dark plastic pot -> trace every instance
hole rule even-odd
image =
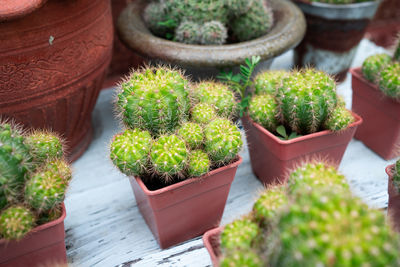
[[[62,214],[60,218],[51,222],[39,226],[35,228],[25,237],[19,241],[11,241],[7,242],[6,240],[0,239],[0,266],[3,267],[9,266],[16,267],[24,267],[28,266],[32,267],[41,266],[51,266],[55,264],[66,264],[67,262],[65,242],[64,221],[66,214],[64,203],[62,206]]]
[[[386,172],[388,175],[388,215],[391,219],[391,222],[395,230],[400,232],[400,194],[395,187],[393,183],[393,173],[394,165],[389,165],[391,166],[386,167]]]
[[[240,156],[236,161],[228,165],[214,170],[201,177],[189,179],[183,181],[154,191],[150,191],[143,182],[140,177],[131,177],[130,180],[139,209],[147,224],[156,238],[161,248],[167,248],[174,245],[203,234],[206,231],[219,225],[232,182],[234,178],[238,165],[243,161]]]
[[[355,135],[355,138],[360,140],[367,146],[383,158],[387,160],[394,158],[400,155],[400,149],[395,145],[400,143],[400,103],[384,95],[376,85],[366,80],[363,76],[360,68],[357,68],[349,70],[352,74],[352,85],[353,91],[352,110],[364,118],[364,123],[360,126]]]
[[[326,161],[335,166],[339,166],[341,160],[349,142],[350,142],[362,120],[357,114],[353,113],[355,120],[347,129],[337,133],[326,130],[296,138],[291,140],[282,140],[258,124],[251,120],[248,116],[242,117],[242,122],[246,131],[247,142],[248,144],[252,168],[254,173],[263,184],[268,185],[280,182],[284,182],[287,177],[287,174],[302,162],[315,159],[321,159]]]
[[[220,250],[220,237],[222,230],[223,232],[223,227],[220,227],[209,230],[203,236],[203,241],[204,245],[209,253],[212,263],[214,267],[219,266],[219,259],[221,255]]]

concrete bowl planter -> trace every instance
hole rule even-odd
[[[233,163],[211,171],[203,176],[189,179],[159,189],[153,190],[149,189],[140,177],[131,177],[130,181],[135,197],[139,209],[146,222],[162,249],[164,249],[203,234],[206,231],[219,225],[232,182],[236,173],[237,168],[243,159],[239,156]]]
[[[12,266],[17,267],[30,266],[34,267],[45,266],[53,266],[53,264],[66,264],[67,262],[65,242],[64,221],[66,214],[64,203],[62,206],[62,213],[61,217],[55,220],[39,226],[35,228],[25,237],[21,240],[17,241],[10,241],[8,242],[3,239],[0,239],[0,266]]]
[[[322,131],[306,135],[289,140],[282,140],[267,130],[247,116],[242,117],[242,122],[245,129],[252,167],[253,172],[262,183],[266,185],[274,184],[278,182],[284,182],[288,173],[304,161],[315,159],[321,159],[327,161],[335,166],[339,166],[341,160],[349,142],[350,142],[362,120],[357,114],[353,113],[355,120],[347,129],[337,133],[327,130]]]
[[[206,232],[203,236],[203,242],[210,256],[210,258],[214,267],[220,266],[219,265],[219,259],[221,255],[220,248],[220,236],[223,230],[223,227],[219,227],[210,230]]]
[[[137,0],[126,7],[119,17],[118,26],[118,30],[121,38],[131,49],[144,56],[157,62],[162,62],[182,67],[190,74],[194,74],[194,77],[211,77],[218,73],[221,68],[238,66],[244,63],[245,58],[250,58],[254,55],[259,55],[263,62],[259,65],[262,70],[269,67],[273,58],[296,46],[300,42],[304,35],[305,31],[305,20],[301,11],[292,3],[286,0],[271,0],[272,9],[274,10],[275,23],[270,32],[264,36],[251,41],[217,46],[189,45],[171,41],[154,36],[147,28],[143,20],[141,15],[148,1],[144,0]]]
[[[400,232],[400,194],[393,184],[393,174],[394,166],[396,165],[391,165],[387,167],[386,168],[386,172],[388,176],[388,216],[390,216],[391,220],[392,223],[395,230]]]
[[[307,22],[307,31],[305,37],[301,43],[296,49],[295,61],[298,66],[307,66],[311,65],[330,74],[335,76],[338,81],[343,81],[356,53],[358,46],[366,31],[368,25],[374,16],[379,5],[380,1],[375,1],[340,5],[315,2],[310,3],[304,0],[294,0],[305,14]]]
[[[396,144],[400,143],[400,103],[384,95],[376,84],[368,81],[364,78],[360,68],[350,69],[351,74],[352,72],[352,85],[353,91],[352,106],[352,110],[364,118],[364,123],[360,126],[355,135],[355,138],[360,140],[367,146],[383,158],[387,160],[392,159],[400,155],[400,150],[396,148]]]

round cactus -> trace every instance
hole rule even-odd
[[[152,141],[151,134],[147,131],[142,131],[138,129],[130,130],[129,129],[124,132],[115,136],[110,146],[110,157],[115,166],[117,166],[120,171],[128,175],[139,175],[143,174],[148,166],[148,159]]]
[[[278,126],[278,122],[276,118],[277,117],[278,107],[274,97],[268,94],[263,95],[257,95],[252,98],[250,102],[248,111],[250,116],[252,120],[258,123],[266,129],[272,132],[274,132]]]
[[[251,248],[252,244],[257,241],[258,238],[261,233],[261,230],[257,224],[253,222],[248,218],[245,218],[240,220],[236,220],[230,224],[226,225],[221,235],[221,250],[223,251],[238,248],[247,249]]]
[[[354,122],[354,118],[351,112],[344,107],[338,107],[333,110],[333,111],[329,116],[325,122],[325,128],[332,131],[340,131],[346,129],[350,124]]]
[[[175,135],[164,135],[154,142],[151,149],[151,162],[154,169],[158,174],[162,175],[167,182],[174,175],[179,175],[183,171],[186,166],[188,159],[188,152],[184,141]]]
[[[35,218],[31,211],[23,206],[19,205],[15,205],[17,206],[12,206],[3,211],[0,215],[0,236],[7,240],[18,240],[24,237],[28,232],[32,230],[35,222]]]
[[[175,33],[175,37],[176,41],[183,43],[190,44],[196,44],[200,43],[201,33],[201,27],[199,24],[192,21],[184,21],[180,23],[180,25],[176,28]]]
[[[198,124],[189,122],[184,124],[178,129],[177,134],[178,136],[182,138],[191,149],[195,149],[202,145],[204,138],[203,134],[203,130],[201,126]]]
[[[253,207],[253,213],[254,217],[257,221],[263,225],[267,225],[270,224],[271,220],[275,218],[278,214],[278,210],[288,203],[288,198],[286,192],[286,187],[279,185],[275,185],[277,186],[272,186],[268,188],[262,193],[255,203]]]
[[[174,131],[177,126],[183,121],[187,119],[190,106],[189,94],[187,89],[188,83],[179,71],[166,68],[148,68],[138,72],[134,72],[120,85],[120,93],[118,94],[117,109],[120,113],[124,124],[130,128],[137,128],[150,131],[153,135],[158,135],[162,133]]]
[[[244,14],[234,19],[231,23],[231,28],[233,33],[239,41],[246,41],[257,38],[267,33],[271,28],[273,24],[273,13],[267,1],[261,0],[254,0],[249,10]]]
[[[264,265],[262,260],[258,254],[251,250],[243,250],[237,249],[239,250],[234,250],[229,253],[229,254],[224,256],[221,260],[220,265],[222,267],[259,267],[266,266]]]
[[[209,171],[211,163],[209,158],[207,154],[201,150],[196,150],[192,151],[189,157],[188,168],[188,175],[191,177],[195,177],[200,176],[207,173]]]
[[[228,162],[235,158],[241,149],[243,144],[241,134],[239,130],[236,125],[232,124],[232,122],[227,119],[219,118],[211,122],[206,126],[204,130],[205,140],[205,149],[208,154],[212,160],[218,164]]]
[[[40,131],[36,131],[26,137],[26,142],[29,147],[35,162],[41,163],[45,161],[50,158],[61,158],[63,155],[63,145],[61,141],[58,137],[53,134],[45,132]]]
[[[200,103],[196,105],[192,109],[191,113],[191,117],[192,121],[202,124],[206,124],[210,122],[212,120],[217,117],[217,114],[214,107],[206,103]]]
[[[391,62],[391,58],[389,55],[385,54],[377,54],[369,57],[363,62],[362,67],[362,72],[364,77],[368,80],[372,82],[377,82],[381,71],[385,66]]]
[[[301,134],[306,134],[313,133],[319,130],[329,115],[337,105],[336,85],[334,80],[323,72],[318,71],[311,69],[300,72],[296,72],[284,78],[281,85],[278,89],[276,97],[279,107],[280,120],[290,127],[291,130]]]
[[[151,30],[151,32],[158,36],[163,37],[165,36],[167,32],[173,32],[174,27],[176,27],[174,24],[170,25],[166,25],[165,22],[168,21],[168,16],[166,13],[166,8],[165,4],[156,2],[152,2],[147,5],[145,9],[143,14],[143,18],[146,23],[147,27]]]
[[[288,76],[289,72],[280,70],[276,70],[278,71],[267,71],[259,74],[255,77],[254,81],[255,93],[256,95],[261,94],[270,94],[275,95],[276,91],[284,77]]]
[[[47,169],[46,170],[50,171],[55,174],[59,176],[67,183],[72,179],[72,171],[70,166],[65,160],[61,159],[51,159],[47,161],[41,166]]]
[[[221,45],[225,43],[228,35],[228,31],[227,29],[221,22],[217,21],[209,21],[211,22],[207,22],[201,27],[200,34],[200,43],[204,45]]]
[[[237,17],[242,15],[246,13],[254,3],[254,0],[226,0],[226,2],[230,17]]]
[[[387,65],[381,72],[381,77],[379,82],[379,86],[382,92],[387,96],[394,99],[400,100],[400,63],[398,62],[394,62],[394,63]]]
[[[233,92],[229,90],[228,86],[224,84],[210,81],[202,82],[197,85],[194,89],[194,98],[198,101],[202,103],[206,103],[212,105],[215,109],[218,115],[229,118],[236,115],[237,109],[237,104]]]

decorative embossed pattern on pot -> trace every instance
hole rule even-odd
[[[22,18],[0,23],[0,35],[2,40],[0,44],[0,116],[8,118],[12,118],[28,127],[52,129],[60,134],[66,139],[71,159],[75,159],[82,154],[90,142],[92,133],[91,116],[95,103],[105,75],[105,71],[110,61],[113,37],[113,30],[110,4],[110,0],[83,0],[65,1],[49,0],[44,6],[32,13]]]

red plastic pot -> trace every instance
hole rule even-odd
[[[339,166],[344,153],[349,142],[350,142],[362,120],[357,114],[353,113],[355,120],[347,129],[337,133],[326,130],[296,138],[291,140],[282,140],[258,124],[253,121],[247,116],[242,117],[242,122],[246,131],[247,142],[248,144],[252,169],[254,173],[261,182],[267,185],[285,181],[289,172],[297,166],[306,161],[314,159],[321,159],[327,161],[335,166]]]
[[[386,167],[386,172],[388,175],[388,215],[391,219],[391,222],[395,230],[400,232],[400,194],[395,187],[393,183],[393,171],[394,165],[389,165],[391,166]]]
[[[140,177],[131,177],[130,180],[139,209],[147,224],[156,238],[161,248],[166,248],[203,234],[206,231],[219,225],[232,182],[234,178],[238,165],[243,161],[240,156],[236,161],[228,165],[214,170],[201,177],[189,179],[183,181],[154,191],[150,191],[143,182]]]
[[[206,248],[209,253],[213,266],[219,266],[219,259],[221,255],[220,250],[220,236],[223,229],[223,227],[220,227],[209,230],[203,236],[203,242]]]
[[[19,241],[11,241],[7,242],[6,240],[0,239],[0,266],[3,267],[9,266],[10,267],[24,267],[28,266],[32,267],[41,266],[53,266],[49,264],[57,264],[67,263],[65,242],[64,221],[66,214],[64,203],[62,206],[62,214],[60,218],[51,222],[39,226],[35,228],[25,237]]]
[[[364,123],[360,126],[355,135],[355,138],[360,140],[367,146],[383,158],[387,160],[394,158],[400,155],[400,149],[395,145],[400,143],[400,102],[397,102],[390,98],[385,96],[376,85],[366,80],[363,76],[360,68],[357,68],[349,70],[352,74],[352,85],[353,91],[352,110],[364,118]]]

